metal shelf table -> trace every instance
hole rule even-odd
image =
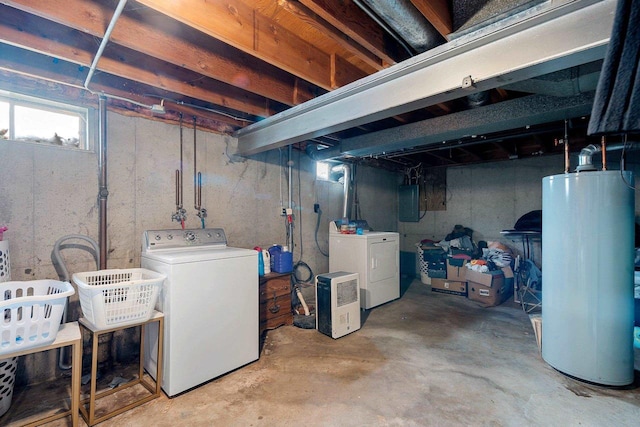
[[[29,427],[38,426],[70,415],[73,427],[78,427],[78,416],[80,397],[81,363],[81,355],[82,341],[78,322],[69,322],[61,325],[55,339],[51,344],[44,346],[31,348],[2,355],[2,359],[10,358],[59,348],[68,346],[72,347],[71,358],[72,369],[71,384],[70,409],[66,411],[52,415],[20,425]]]
[[[79,319],[80,326],[91,333],[92,349],[91,380],[89,397],[82,400],[80,407],[80,413],[88,426],[92,426],[112,417],[155,399],[161,395],[162,373],[163,338],[164,320],[163,313],[155,311],[151,318],[145,322],[105,329],[96,329],[89,321],[84,318]],[[98,343],[100,335],[140,326],[140,350],[138,378],[115,388],[97,392]],[[144,386],[151,394],[135,400],[124,406],[114,409],[109,412],[97,417],[95,413],[97,400],[138,384]],[[144,377],[144,347],[145,327],[152,322],[158,322],[157,366],[158,367],[155,384],[148,382]]]

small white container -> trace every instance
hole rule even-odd
[[[267,274],[271,273],[271,269],[270,267],[271,263],[269,251],[263,248],[261,256],[263,257],[264,271],[264,273]]]

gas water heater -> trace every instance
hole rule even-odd
[[[604,385],[618,386],[632,383],[634,379],[633,329],[634,321],[633,307],[634,257],[634,214],[635,198],[632,172],[614,170],[568,173],[545,177],[542,182],[543,227],[542,232],[542,358],[558,371],[582,380]]]

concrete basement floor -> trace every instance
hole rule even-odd
[[[640,426],[640,381],[637,374],[635,384],[624,389],[605,388],[576,381],[559,373],[542,361],[528,316],[516,303],[508,302],[496,308],[483,308],[467,298],[434,293],[418,280],[414,280],[400,299],[366,312],[362,329],[336,341],[316,331],[287,326],[268,332],[259,360],[191,391],[170,399],[165,396],[103,422],[100,426],[428,426],[436,425],[549,426]],[[636,370],[640,365],[640,352],[636,349]],[[58,426],[68,425],[65,420],[48,424]]]

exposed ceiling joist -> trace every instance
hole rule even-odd
[[[274,21],[262,15],[240,0],[221,2],[197,2],[182,0],[167,1],[163,0],[137,0],[141,3],[170,17],[249,54],[255,56],[325,89],[330,90],[361,78],[366,74],[354,66],[337,74],[332,67],[332,55],[322,51]],[[346,60],[342,65],[347,68]]]
[[[250,155],[335,132],[376,120],[462,97],[474,92],[495,88],[507,83],[533,78],[548,73],[602,59],[610,36],[616,0],[579,0],[558,5],[551,5],[533,16],[513,23],[505,22],[499,30],[492,31],[481,37],[460,38],[356,82],[242,129],[236,133],[239,140],[238,154]]]
[[[454,31],[453,30],[451,11],[449,9],[448,2],[445,0],[411,0],[411,2],[425,17],[444,38]]]
[[[327,16],[331,19],[331,16],[325,14],[321,15],[316,13],[297,0],[288,0],[282,2],[282,6],[291,13],[296,15],[299,19],[309,23],[309,25],[317,29],[331,38],[337,43],[367,64],[375,70],[379,70],[388,67],[388,61],[383,60],[370,50],[363,47],[347,34],[340,20],[332,20],[334,25],[326,20],[323,16]]]
[[[129,12],[120,16],[110,38],[110,42],[139,52],[230,85],[242,86],[244,90],[278,101],[290,106],[299,104],[318,96],[314,86],[274,67],[269,67],[250,56],[242,54],[226,44],[206,42],[193,30],[183,29],[178,36],[169,32],[175,25],[174,21],[160,15],[156,16],[152,22],[145,21],[139,14]],[[79,33],[70,33],[68,27],[101,39],[113,11],[108,6],[79,0],[66,0],[66,8],[48,0],[12,0],[4,2],[16,9],[3,8],[0,17],[4,25],[15,30],[15,37],[0,35],[0,39],[29,46],[38,38],[50,43],[57,40],[68,45],[72,53],[74,45],[55,33],[56,26],[44,20],[52,20],[60,25],[58,32],[67,34],[66,38],[74,38]],[[65,55],[49,50],[42,52],[74,62],[72,55]],[[44,19],[39,20],[17,10],[36,14]],[[20,39],[31,36],[35,40]],[[95,45],[90,54],[95,55]],[[89,65],[91,60],[82,59]]]
[[[301,3],[335,27],[380,58],[384,61],[384,66],[395,64],[398,58],[402,59],[406,59],[407,55],[399,44],[394,40],[386,35],[383,29],[377,25],[358,7],[352,1],[310,0],[300,0]]]
[[[372,153],[358,159],[375,167],[441,166],[512,158],[495,143],[510,151],[510,146],[502,144],[504,136],[525,155],[547,152],[548,139],[555,131],[542,131],[540,140],[535,135],[544,125],[500,131],[473,139],[464,136],[477,131],[476,120],[482,121],[486,106],[513,101],[531,94],[572,97],[595,89],[611,27],[616,0],[256,0],[207,1],[203,0],[129,0],[119,14],[121,0],[0,0],[0,89],[89,106],[99,92],[110,97],[109,109],[175,123],[180,114],[198,113],[198,127],[239,137],[239,151],[246,155],[292,144],[297,148],[322,146],[327,148],[310,153],[315,156],[357,157],[351,153]],[[454,133],[462,138],[435,145],[410,145],[444,137],[449,119],[467,120]],[[97,65],[88,90],[82,88],[90,63]],[[166,115],[152,116],[152,105],[164,100]],[[586,131],[581,127],[573,140],[587,142]],[[102,55],[102,43],[108,26],[112,29]],[[442,159],[424,153],[441,150]],[[412,138],[416,129],[425,138]],[[502,123],[490,121],[495,131]]]

